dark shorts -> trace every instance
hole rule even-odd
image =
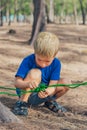
[[[38,95],[38,93],[32,93],[29,98],[28,101],[28,105],[33,106],[37,106],[47,101],[54,100],[56,99],[56,96],[49,96],[45,98],[40,98]]]
[[[28,105],[31,106],[37,106],[45,102],[50,100],[54,100],[56,98],[54,94],[54,96],[49,96],[45,98],[41,98],[37,95],[39,94],[35,92],[36,93],[32,93],[29,98],[28,101]],[[16,91],[19,97],[21,96],[19,96],[21,92],[21,90],[20,89],[16,89]]]
[[[38,95],[38,93],[32,93],[29,98],[28,101],[28,105],[35,106],[36,106],[43,103],[47,101],[47,98],[40,98]]]

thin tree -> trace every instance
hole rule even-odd
[[[6,7],[6,5],[8,4],[8,0],[7,1],[7,3],[5,1],[3,0],[4,1],[0,0],[0,26],[3,26],[3,11]]]
[[[3,10],[2,5],[2,1],[0,1],[0,26],[3,26],[3,11],[2,8]]]
[[[45,29],[45,0],[33,0],[34,10],[33,14],[34,18],[32,29],[31,37],[29,41],[30,42],[28,43],[33,45],[39,32],[46,30]]]
[[[85,9],[83,5],[83,0],[79,0],[81,8],[82,15],[83,23],[84,25],[86,21],[86,13]]]
[[[49,19],[52,24],[54,21],[54,0],[50,0],[50,4],[49,15]]]
[[[76,1],[74,0],[72,0],[73,6],[74,19],[76,24],[77,25],[78,25],[78,21],[77,14],[77,10]]]

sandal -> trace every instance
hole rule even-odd
[[[65,113],[66,112],[68,111],[62,106],[55,101],[51,101],[47,102],[49,101],[45,102],[45,107],[46,107],[50,110],[56,113],[61,112]]]
[[[22,115],[27,116],[28,114],[28,110],[27,103],[22,101],[17,101],[14,106],[12,110],[12,112],[16,115]]]

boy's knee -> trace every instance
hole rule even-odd
[[[58,83],[65,84],[71,84],[71,80],[70,79],[62,78],[58,81]]]
[[[70,79],[62,78],[57,82],[60,84],[67,84],[65,85],[70,84],[71,84],[71,80]],[[66,93],[69,89],[69,87],[63,87],[63,88]]]
[[[39,82],[41,81],[41,71],[38,69],[31,69],[28,74],[26,78],[27,79],[31,80],[35,80]]]
[[[29,73],[29,74],[32,78],[39,77],[37,78],[41,77],[41,71],[38,69],[31,69]]]
[[[63,79],[63,83],[67,85],[67,84],[71,84],[71,80],[69,79]],[[64,87],[65,91],[67,92],[69,89],[69,87]]]
[[[64,91],[66,92],[70,89],[68,87],[64,87]]]

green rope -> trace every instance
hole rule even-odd
[[[18,95],[13,93],[7,92],[0,92],[0,94],[5,95],[12,96],[16,96]]]
[[[67,87],[72,89],[82,86],[86,86],[87,84],[87,82],[83,82],[81,83],[67,84],[56,84],[47,86],[44,84],[40,84],[39,87],[36,88],[32,90],[27,91],[23,90],[21,90],[21,92],[20,96],[24,94],[29,93],[36,92],[45,91],[46,88],[51,87]],[[19,95],[9,92],[0,92],[0,94],[12,96],[17,96]],[[16,91],[16,88],[12,88],[1,86],[0,85],[0,89],[11,90]]]

